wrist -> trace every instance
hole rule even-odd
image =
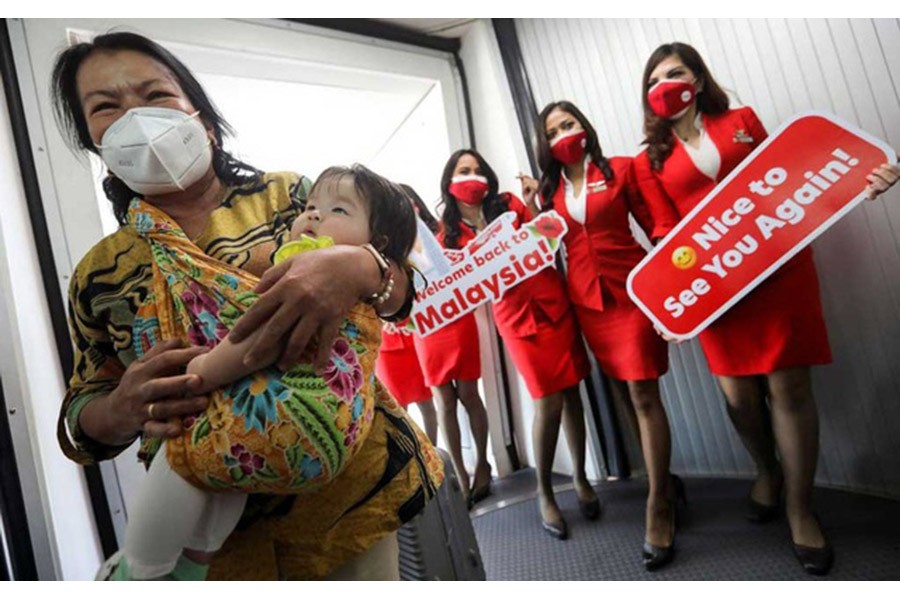
[[[117,394],[115,390],[106,395],[98,397],[85,405],[79,416],[79,426],[83,434],[95,442],[108,446],[122,446],[127,445],[134,441],[141,433],[141,428],[130,431],[131,427],[122,420],[122,412],[117,405]]]
[[[380,314],[384,305],[391,296],[394,289],[395,283],[394,273],[388,258],[372,245],[368,243],[362,246],[370,255],[376,264],[379,270],[381,278],[378,290],[362,299],[373,306]]]
[[[357,296],[360,300],[364,300],[381,289],[381,283],[383,278],[381,269],[370,252],[361,246],[351,248],[355,260],[353,261],[357,268],[358,277],[355,278]]]

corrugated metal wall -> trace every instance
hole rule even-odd
[[[896,20],[673,19],[669,20],[516,20],[523,54],[538,107],[557,99],[569,99],[583,109],[597,129],[606,155],[634,155],[641,139],[640,80],[647,57],[660,43],[683,41],[694,45],[707,61],[717,80],[743,103],[752,106],[770,131],[794,113],[810,109],[829,110],[900,148],[900,23]],[[814,244],[827,322],[835,359],[832,365],[813,370],[815,392],[821,418],[821,453],[817,479],[820,483],[900,497],[900,191],[894,189],[881,200],[856,209]],[[753,467],[727,418],[723,399],[710,376],[700,347],[694,341],[670,349],[672,369],[662,382],[673,431],[673,468],[678,473],[723,475],[749,474]]]

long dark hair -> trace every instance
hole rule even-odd
[[[406,193],[415,206],[418,215],[432,233],[437,234],[440,229],[440,225],[438,221],[421,198],[412,187],[406,184],[398,184]]]
[[[227,135],[233,135],[233,130],[209,98],[198,81],[187,67],[167,50],[155,42],[143,36],[128,32],[115,32],[97,36],[90,42],[83,42],[70,47],[58,55],[52,72],[51,89],[56,120],[71,147],[100,154],[92,141],[77,88],[77,73],[84,61],[95,52],[110,52],[128,50],[139,52],[148,56],[169,69],[190,101],[199,112],[200,119],[213,130],[215,141],[212,160],[214,170],[219,179],[226,185],[239,185],[257,183],[263,172],[239,160],[223,149],[223,138]],[[141,195],[128,188],[120,179],[109,173],[103,183],[104,192],[113,205],[115,215],[120,225],[127,223],[127,211],[130,200]]]
[[[338,183],[345,176],[352,179],[355,190],[368,205],[369,213],[369,228],[371,244],[387,257],[399,265],[404,264],[415,242],[416,236],[415,213],[405,191],[401,187],[360,164],[354,164],[349,167],[339,166],[330,167],[322,172],[310,190],[309,197],[313,197],[319,187],[330,182]]]
[[[674,138],[671,121],[656,115],[650,107],[648,99],[649,79],[654,69],[665,59],[675,55],[694,73],[698,86],[702,86],[702,91],[696,95],[697,110],[702,113],[714,115],[727,111],[729,107],[729,100],[727,95],[715,80],[702,58],[695,48],[685,43],[675,42],[659,46],[651,55],[645,67],[642,82],[642,100],[644,116],[644,131],[648,154],[653,170],[660,170],[664,162],[672,152],[674,145]]]
[[[443,171],[441,182],[441,189],[443,210],[441,216],[444,229],[444,244],[447,248],[458,249],[461,232],[460,227],[462,216],[457,204],[456,198],[450,193],[449,188],[454,171],[460,159],[465,155],[470,155],[474,157],[483,175],[487,180],[489,189],[482,203],[482,211],[487,222],[491,222],[498,216],[508,210],[508,199],[498,193],[498,179],[494,171],[480,154],[472,149],[462,149],[453,153],[448,160]]]
[[[590,154],[591,160],[603,173],[606,179],[610,181],[614,179],[614,173],[607,158],[603,154],[596,131],[583,113],[573,103],[564,100],[549,103],[539,114],[536,126],[537,136],[537,151],[538,163],[542,173],[539,186],[542,204],[542,210],[551,210],[553,205],[553,197],[558,187],[561,173],[564,165],[553,157],[546,131],[546,120],[552,111],[558,109],[572,115],[580,124],[586,133],[586,152]]]

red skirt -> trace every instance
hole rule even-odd
[[[811,249],[806,248],[717,320],[698,336],[712,374],[726,376],[745,376],[765,374],[787,368],[831,363],[832,357],[819,292],[819,284]]]
[[[474,381],[481,377],[481,364],[478,331],[474,313],[470,313],[460,319],[425,337],[414,336],[415,346],[424,375],[425,383],[430,386],[439,386],[447,384],[455,380]]]
[[[648,318],[632,303],[623,304],[611,303],[605,305],[604,310],[600,311],[576,305],[574,307],[578,322],[591,350],[604,374],[615,379],[626,381],[657,379],[668,371],[668,344],[657,334]]]
[[[517,337],[506,335],[503,340],[517,370],[525,382],[530,395],[535,399],[542,398],[576,385],[589,374],[590,364],[577,330],[574,317],[568,311],[554,323],[549,321],[538,323],[538,332],[529,336]]]
[[[417,355],[414,344],[411,339],[409,344],[401,349],[380,352],[376,361],[376,375],[393,397],[401,406],[406,407],[411,404],[431,399],[432,395],[430,388],[426,385],[420,364]]]

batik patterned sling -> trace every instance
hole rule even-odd
[[[193,484],[212,490],[232,490],[250,493],[296,493],[310,490],[333,479],[353,457],[370,429],[374,407],[374,362],[380,340],[380,324],[371,306],[358,304],[344,321],[322,377],[315,374],[310,364],[300,364],[283,373],[274,366],[260,370],[210,393],[208,410],[184,420],[185,434],[166,442],[167,457],[173,469]],[[208,256],[186,236],[174,220],[142,200],[134,200],[129,208],[128,223],[150,244],[153,260],[153,291],[141,302],[134,324],[134,338],[138,358],[160,341],[177,338],[195,346],[215,347],[259,296],[252,291],[258,282],[257,277]]]

